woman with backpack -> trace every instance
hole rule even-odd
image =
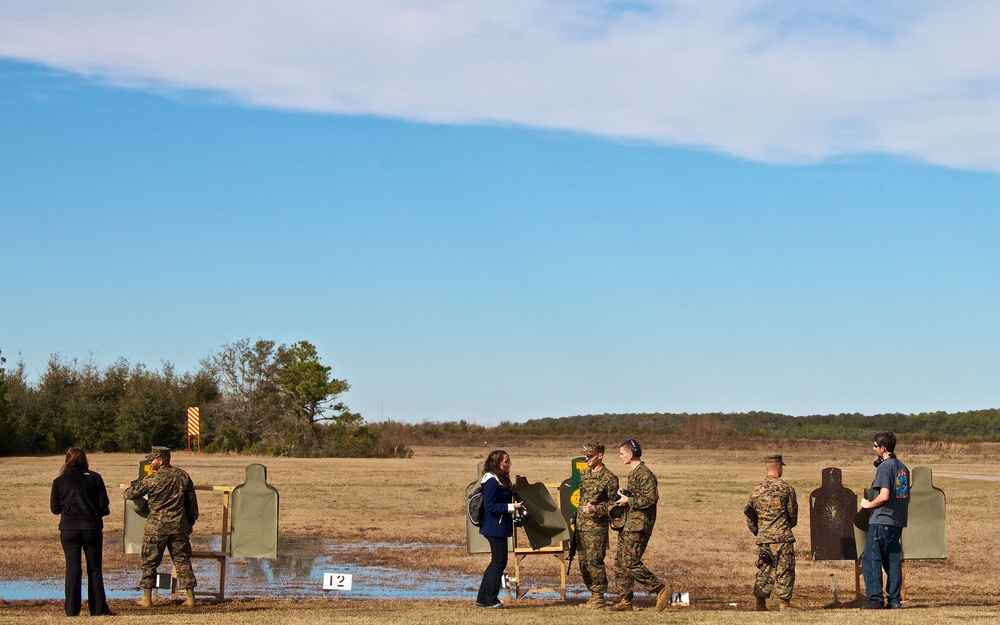
[[[476,602],[477,607],[490,608],[504,608],[499,598],[502,577],[508,561],[507,539],[513,534],[513,513],[523,507],[522,503],[514,500],[514,488],[510,478],[511,459],[503,449],[490,452],[485,462],[481,479],[483,494],[484,515],[479,531],[489,542],[491,550],[491,562],[484,572]]]

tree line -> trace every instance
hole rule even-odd
[[[479,446],[519,444],[538,438],[584,441],[588,436],[601,440],[621,441],[631,436],[648,437],[661,443],[708,448],[737,448],[768,440],[783,439],[829,441],[868,442],[877,431],[893,431],[904,440],[929,443],[947,442],[965,443],[1000,442],[1000,409],[986,409],[954,413],[940,412],[912,414],[888,413],[868,416],[860,413],[829,415],[794,416],[770,412],[720,413],[612,413],[533,419],[521,422],[503,421],[495,426],[484,426],[466,421],[403,423],[390,421],[374,424],[378,431],[414,445],[460,445]]]
[[[721,413],[611,413],[502,422],[492,427],[466,421],[407,423],[394,422],[368,423],[339,399],[350,388],[346,380],[333,378],[329,367],[322,364],[314,346],[305,340],[289,346],[270,341],[246,339],[225,345],[202,360],[197,372],[180,374],[168,363],[158,372],[120,358],[109,366],[52,356],[37,383],[29,382],[22,361],[6,370],[6,359],[0,353],[0,455],[57,452],[75,444],[91,451],[144,452],[152,445],[186,446],[186,407],[200,407],[203,451],[322,457],[410,457],[409,445],[459,444],[480,446],[536,437],[579,437],[593,434],[619,437],[656,435],[725,445],[744,438],[866,441],[877,431],[888,430],[912,441],[1000,442],[1000,408],[958,412],[813,415],[795,416],[769,412]]]
[[[877,431],[891,431],[908,439],[932,442],[944,440],[962,442],[1000,442],[1000,408],[951,413],[942,411],[912,414],[885,413],[868,416],[860,413],[796,416],[777,413],[753,411],[742,413],[641,413],[586,415],[528,420],[521,424],[500,424],[524,434],[567,434],[582,431],[630,436],[644,433],[659,434],[673,434],[704,438],[736,437],[823,440],[866,441]]]
[[[187,448],[187,407],[200,407],[202,451],[321,457],[407,457],[413,454],[406,446],[383,436],[339,399],[349,388],[347,381],[332,376],[330,367],[322,364],[314,345],[304,340],[289,346],[271,341],[246,339],[225,345],[202,360],[196,373],[178,373],[171,364],[164,364],[159,372],[121,358],[107,366],[52,355],[36,383],[29,380],[22,361],[8,369],[5,358],[0,353],[0,455],[58,452],[74,444],[90,451],[117,452],[145,452],[153,444]]]

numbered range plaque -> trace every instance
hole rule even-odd
[[[351,590],[352,586],[352,574],[330,573],[325,573],[323,579],[323,590]]]

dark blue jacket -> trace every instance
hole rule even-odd
[[[493,537],[510,537],[513,532],[513,518],[509,510],[510,505],[513,501],[512,493],[502,486],[494,475],[487,473],[487,479],[482,484],[485,513],[482,524],[479,530],[482,535]]]

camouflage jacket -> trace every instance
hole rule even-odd
[[[749,504],[756,512],[759,518],[756,523],[748,517],[747,522],[750,532],[756,532],[756,544],[796,542],[791,530],[797,525],[798,507],[794,488],[778,477],[769,476],[755,488],[750,497]]]
[[[593,514],[586,514],[581,511],[577,512],[577,530],[582,532],[593,531],[607,533],[609,521],[607,514],[612,502],[618,499],[617,491],[619,487],[619,478],[605,466],[596,475],[588,468],[580,474],[579,501],[581,507],[588,503],[593,504],[597,511]]]
[[[170,534],[189,533],[199,515],[197,499],[193,483],[187,472],[172,466],[164,466],[140,480],[133,481],[124,494],[125,499],[135,499],[147,496],[149,511],[145,527],[145,534]]]
[[[657,478],[643,462],[633,469],[628,476],[626,489],[632,493],[627,506],[626,518],[623,530],[625,532],[643,532],[651,535],[655,523],[658,498]]]

